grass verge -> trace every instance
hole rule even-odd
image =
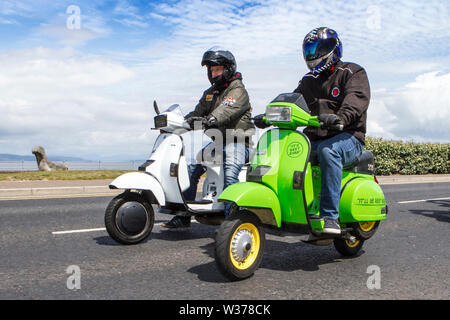
[[[41,180],[41,181],[64,180],[93,180],[114,179],[120,175],[131,171],[127,170],[83,170],[78,171],[58,171],[46,172],[36,171],[14,172],[0,172],[0,181],[36,181]]]

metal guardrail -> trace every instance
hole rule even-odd
[[[138,167],[146,160],[135,160],[137,161],[119,162],[98,161],[86,162],[71,162],[73,161],[57,162],[59,163],[63,163],[68,166],[69,170],[138,170]],[[36,161],[0,161],[0,172],[4,171],[5,172],[35,171],[39,170]]]

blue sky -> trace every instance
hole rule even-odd
[[[358,63],[367,70],[372,90],[372,101],[369,108],[368,135],[390,139],[449,143],[450,130],[446,120],[450,115],[450,69],[450,5],[447,0],[413,1],[364,0],[360,1],[317,0],[293,1],[270,0],[258,1],[213,0],[133,1],[77,1],[25,0],[17,1],[3,0],[0,4],[0,112],[6,115],[0,128],[0,153],[28,154],[35,144],[42,144],[54,154],[79,155],[91,159],[141,159],[148,154],[155,135],[148,130],[152,122],[151,102],[156,98],[162,105],[181,104],[185,113],[191,110],[209,84],[199,61],[205,49],[217,45],[227,47],[235,54],[253,105],[254,114],[263,112],[266,103],[279,93],[293,90],[298,81],[307,70],[301,56],[301,43],[305,33],[318,26],[329,26],[337,31],[344,45],[344,60]],[[71,15],[67,10],[72,4],[80,8],[81,28],[73,30],[66,28]]]

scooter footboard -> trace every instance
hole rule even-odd
[[[344,223],[348,223],[366,221],[378,221],[386,219],[386,203],[384,195],[381,188],[374,180],[358,177],[349,181],[345,186],[342,192],[339,209],[340,222]]]
[[[260,218],[263,223],[276,225],[277,227],[281,227],[281,209],[277,195],[269,188],[263,184],[252,182],[242,182],[233,184],[226,188],[219,197],[218,201],[226,201],[233,202],[238,206],[247,208]]]
[[[129,189],[138,190],[144,190],[152,192],[154,196],[158,202],[160,206],[164,206],[166,201],[164,192],[158,180],[151,175],[147,173],[137,172],[130,172],[120,176],[110,183],[109,188],[112,189],[120,189],[131,190]]]

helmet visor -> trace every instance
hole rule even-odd
[[[303,47],[303,51],[304,57],[306,61],[310,61],[318,59],[325,56],[334,50],[337,44],[336,38],[330,38],[328,39],[322,39],[304,43]]]

